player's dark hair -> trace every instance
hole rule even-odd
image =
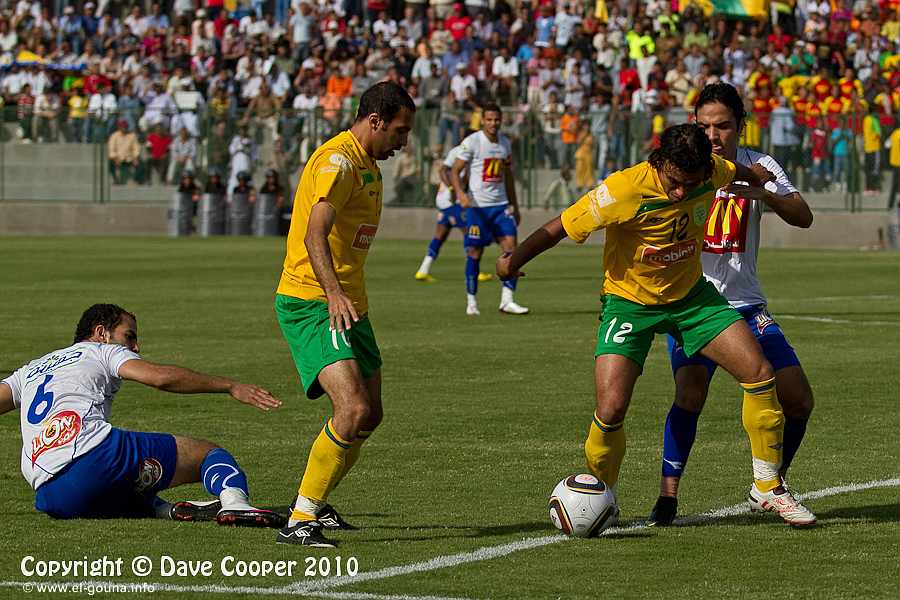
[[[746,113],[743,101],[735,87],[728,83],[720,81],[712,84],[706,85],[700,93],[695,106],[695,117],[698,113],[700,108],[706,104],[719,103],[728,108],[731,112],[739,128],[741,127],[746,117]]]
[[[111,331],[121,323],[123,316],[129,316],[136,321],[136,316],[117,305],[111,304],[95,304],[84,311],[77,325],[74,337],[74,343],[78,343],[91,337],[96,326],[103,325],[106,329]]]
[[[494,102],[489,102],[484,104],[482,108],[482,114],[486,114],[488,112],[495,112],[502,115],[502,112],[500,106]]]
[[[385,123],[390,123],[404,107],[414,113],[416,108],[413,100],[404,88],[394,82],[386,81],[377,83],[365,91],[360,98],[356,121],[359,122],[375,112]]]
[[[702,170],[705,178],[710,177],[713,171],[712,146],[704,131],[698,126],[690,123],[668,127],[662,134],[660,147],[651,153],[648,160],[651,166],[659,171],[663,170],[668,163],[685,173],[694,173]]]

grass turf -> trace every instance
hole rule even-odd
[[[123,576],[105,581],[140,582],[128,569],[132,557],[145,554],[154,560],[153,583],[269,587],[322,579],[303,576],[307,557],[356,558],[361,573],[554,533],[547,516],[546,497],[559,478],[584,470],[582,447],[593,405],[592,359],[599,304],[601,248],[563,245],[528,266],[516,300],[534,310],[528,317],[504,317],[493,310],[500,297],[497,281],[480,285],[481,318],[465,317],[462,253],[454,237],[432,270],[439,282],[422,285],[411,278],[426,244],[378,240],[367,265],[371,315],[384,359],[385,422],[364,448],[361,461],[330,499],[362,531],[333,534],[342,546],[332,553],[274,545],[274,531],[152,521],[54,521],[33,511],[33,493],[19,474],[20,437],[17,414],[0,417],[0,503],[4,520],[0,541],[0,581],[23,581],[19,562],[28,554],[44,561],[123,557]],[[262,505],[286,505],[293,496],[311,442],[330,411],[326,400],[305,399],[271,308],[282,256],[282,239],[7,238],[3,240],[0,376],[45,352],[68,344],[81,311],[93,302],[116,302],[137,314],[143,356],[262,384],[286,402],[283,408],[267,415],[222,396],[176,396],[126,382],[114,403],[113,423],[122,428],[172,432],[214,440],[233,452],[248,474],[254,499]],[[884,488],[809,501],[822,526],[812,531],[793,531],[772,517],[743,515],[700,526],[656,530],[638,529],[608,538],[566,541],[496,559],[342,586],[335,593],[483,598],[595,598],[601,591],[620,597],[759,597],[763,580],[776,584],[779,594],[800,598],[886,598],[895,595],[900,511],[897,488]],[[772,250],[761,252],[760,271],[772,310],[798,351],[816,394],[816,409],[791,474],[791,486],[800,491],[897,476],[896,432],[900,426],[895,392],[900,380],[900,254]],[[725,373],[715,378],[681,493],[679,513],[693,514],[741,502],[750,483],[749,446],[740,423],[740,391]],[[656,497],[663,423],[673,392],[663,338],[656,339],[627,418],[628,446],[620,484],[621,516],[626,523],[646,516]],[[297,560],[294,577],[223,577],[218,564],[227,554],[246,560]],[[159,562],[163,554],[182,560],[213,560],[213,576],[161,577]],[[153,598],[218,597],[214,592],[156,591]],[[199,485],[165,492],[168,499],[205,497]],[[22,597],[21,589],[0,587],[0,597]],[[482,269],[487,271],[495,254],[489,252]]]

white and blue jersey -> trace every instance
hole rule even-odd
[[[503,237],[515,236],[517,232],[515,220],[509,210],[509,200],[505,178],[511,166],[511,144],[505,135],[499,133],[496,142],[490,141],[482,130],[468,136],[460,145],[462,149],[459,159],[469,163],[469,194],[473,206],[466,211],[467,228],[464,243],[465,247],[478,246],[488,246],[493,240]]]
[[[82,342],[52,352],[28,363],[3,380],[11,389],[14,403],[20,410],[20,421],[23,444],[21,456],[21,471],[29,483],[35,490],[78,457],[85,454],[104,440],[113,427],[108,423],[112,401],[122,382],[118,375],[120,366],[129,360],[140,359],[139,355],[122,346],[89,342]]]
[[[509,201],[506,189],[505,174],[507,169],[511,164],[511,145],[508,138],[502,134],[498,134],[496,142],[490,141],[482,130],[467,136],[460,145],[461,149],[459,159],[469,164],[469,194],[475,207],[482,208],[500,206],[505,206]]]
[[[141,359],[139,355],[120,345],[91,342],[80,342],[33,360],[2,381],[11,388],[14,405],[19,407],[22,438],[21,469],[25,478],[36,492],[36,505],[38,509],[58,517],[136,515],[146,510],[150,498],[171,481],[177,458],[174,437],[170,435],[127,432],[114,428],[109,422],[113,399],[122,382],[118,371],[125,362]]]
[[[466,224],[464,212],[459,204],[455,201],[454,190],[441,180],[435,200],[436,207],[439,211],[438,224],[453,228],[466,229]],[[447,168],[451,169],[462,151],[462,147],[459,145],[451,148],[442,164]],[[468,165],[460,173],[459,177],[464,186],[468,186]]]
[[[743,317],[761,345],[765,355],[775,370],[800,364],[798,357],[778,324],[767,310],[767,301],[757,276],[757,261],[760,239],[760,226],[762,207],[760,201],[719,189],[710,210],[703,242],[702,261],[704,275]],[[779,164],[771,156],[740,147],[737,152],[736,162],[748,167],[758,163],[775,175],[775,181],[765,184],[767,191],[781,195],[789,195],[797,191]],[[711,378],[716,368],[715,363],[697,354],[688,359],[680,346],[669,336],[669,347],[673,373],[682,366],[693,364],[706,366]]]

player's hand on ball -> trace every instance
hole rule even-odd
[[[278,408],[282,405],[281,401],[272,396],[271,393],[264,389],[254,385],[235,383],[230,391],[231,396],[240,402],[254,406],[265,412],[273,408]]]
[[[505,252],[496,260],[496,271],[498,278],[505,281],[517,277],[524,277],[526,273],[516,270],[512,270],[510,264],[512,253]]]
[[[351,299],[342,292],[327,295],[327,302],[329,314],[329,321],[330,329],[338,331],[339,333],[352,328],[353,323],[359,321],[359,317]]]

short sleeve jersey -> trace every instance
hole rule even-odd
[[[28,483],[36,489],[69,464],[101,443],[110,432],[112,426],[108,423],[113,398],[120,388],[119,368],[126,362],[141,357],[123,346],[90,342],[80,342],[69,347],[57,350],[28,363],[3,380],[11,389],[14,403],[20,410],[20,422],[23,445],[21,456],[21,470]]]
[[[705,277],[714,284],[718,291],[736,308],[767,303],[757,275],[757,259],[760,240],[760,225],[762,209],[760,202],[754,199],[750,199],[719,189],[710,209],[703,240],[702,266]],[[775,180],[764,185],[768,191],[781,195],[786,195],[798,192],[779,164],[770,156],[740,146],[737,151],[736,162],[748,167],[758,163],[775,175]]]
[[[708,210],[717,189],[731,183],[735,174],[735,164],[713,155],[714,167],[712,176],[680,202],[672,202],[666,195],[655,170],[646,162],[612,174],[604,182],[562,213],[561,220],[568,237],[582,244],[594,230],[606,228],[603,292],[643,305],[659,305],[672,303],[685,297],[702,275],[700,256]]]
[[[286,255],[277,293],[307,300],[326,301],[326,294],[315,274],[304,242],[313,205],[325,200],[335,208],[336,216],[328,241],[337,278],[342,288],[360,313],[368,312],[368,305],[363,268],[379,224],[382,208],[383,186],[381,173],[374,159],[368,155],[351,131],[345,131],[329,140],[313,153],[304,169],[295,194],[291,225],[286,244]]]
[[[491,142],[482,131],[477,131],[463,140],[459,159],[469,163],[469,184],[470,194],[474,207],[484,207],[501,206],[509,203],[504,177],[506,170],[511,164],[511,146],[507,136],[499,134],[496,142]]]
[[[452,206],[455,202],[453,195],[453,190],[446,185],[441,180],[436,197],[436,208],[439,210],[444,210]],[[447,154],[442,164],[446,167],[451,168],[460,154],[462,150],[461,146],[454,146]],[[465,167],[460,174],[460,180],[466,185],[468,178],[468,167]]]

